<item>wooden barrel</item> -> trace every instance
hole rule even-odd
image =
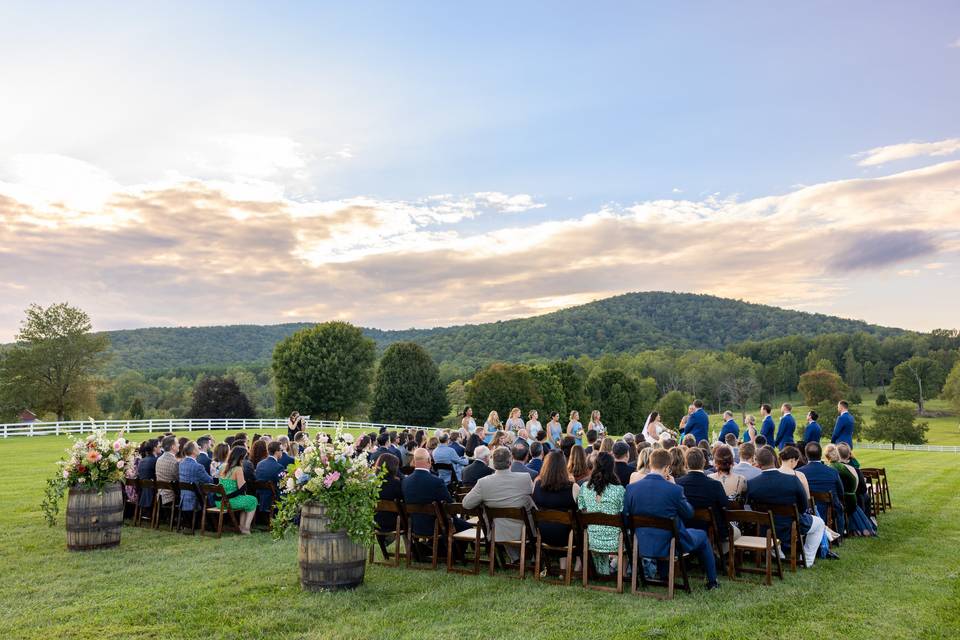
[[[124,507],[123,492],[120,484],[113,484],[104,488],[102,494],[93,489],[70,488],[68,496],[66,515],[67,549],[76,551],[116,547],[120,541]]]
[[[355,588],[363,582],[366,562],[366,549],[350,541],[345,530],[330,530],[330,522],[326,515],[324,506],[315,502],[307,502],[302,506],[299,530],[299,559],[301,584],[303,589],[311,591],[349,589]]]

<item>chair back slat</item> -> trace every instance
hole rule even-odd
[[[547,523],[552,523],[565,525],[573,527],[577,524],[576,516],[574,512],[570,510],[558,510],[544,509],[533,511],[533,517],[536,524]]]

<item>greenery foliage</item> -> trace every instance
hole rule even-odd
[[[895,447],[896,443],[909,444],[922,444],[926,442],[926,436],[929,426],[926,422],[916,423],[916,412],[912,406],[898,403],[891,403],[884,406],[878,406],[873,412],[872,421],[869,427],[864,430],[864,435],[871,440],[878,442],[889,442]]]
[[[440,379],[437,365],[422,346],[411,342],[401,342],[389,346],[381,358],[376,374],[370,414],[370,421],[430,427],[434,427],[449,411],[451,407]]]
[[[944,369],[938,361],[928,357],[914,356],[896,366],[893,375],[888,391],[890,397],[902,400],[907,400],[917,403],[920,412],[924,412],[924,400],[934,397],[939,393],[944,384],[946,376]]]
[[[661,398],[656,405],[656,411],[660,414],[661,422],[669,429],[675,429],[679,424],[683,416],[687,415],[689,405],[693,402],[694,398],[686,393],[676,390],[669,392]]]
[[[953,367],[946,379],[942,392],[943,397],[958,411],[960,411],[960,360]]]
[[[543,401],[533,375],[528,366],[503,363],[495,363],[477,374],[467,387],[467,404],[474,409],[478,424],[482,424],[483,419],[491,410],[496,410],[502,421],[505,421],[512,407],[531,408],[542,407]]]
[[[256,418],[256,412],[248,397],[243,393],[235,380],[224,377],[212,377],[201,380],[194,389],[193,400],[188,417],[195,418]]]
[[[809,406],[814,406],[824,402],[830,402],[835,403],[842,399],[849,393],[849,389],[837,373],[823,369],[813,370],[800,375],[798,387],[799,392],[804,396],[805,403]]]

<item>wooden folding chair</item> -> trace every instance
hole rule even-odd
[[[136,521],[137,511],[140,495],[138,480],[135,478],[126,478],[124,484],[125,488],[124,493],[124,519],[130,519],[135,525]],[[129,497],[126,488],[132,488],[135,496],[132,501]]]
[[[717,523],[712,509],[708,508],[694,509],[693,520],[705,523],[707,528],[689,526],[686,528],[699,528],[705,531],[717,557],[722,557],[722,550],[719,526],[723,523]]]
[[[799,527],[799,513],[795,504],[785,504],[781,505],[775,504],[751,503],[751,508],[755,511],[770,512],[776,522],[777,516],[791,519],[790,550],[791,572],[797,572],[798,557],[802,562],[802,566],[806,568],[806,562],[803,548],[803,544],[800,538]],[[780,540],[782,550],[782,540]]]
[[[624,527],[622,514],[589,513],[577,512],[577,525],[582,533],[582,547],[581,551],[582,577],[583,587],[594,590],[623,593],[623,585],[625,573],[625,553],[627,542],[627,531]],[[616,587],[590,584],[589,579],[593,563],[591,554],[596,552],[589,550],[589,532],[588,528],[590,525],[607,526],[618,529],[618,544],[617,551],[604,554],[608,556],[616,555],[617,559]]]
[[[190,513],[190,534],[196,534],[196,520],[198,512],[202,515],[203,505],[203,497],[196,485],[192,483],[178,482],[176,484],[178,493],[177,493],[180,503],[177,510],[178,514],[176,527],[178,531],[182,531],[182,525],[183,513],[182,503],[184,492],[192,492],[196,495],[196,499],[194,508]]]
[[[226,497],[227,493],[222,485],[202,483],[198,487],[202,495],[204,508],[201,523],[201,536],[207,532],[206,519],[208,513],[216,514],[217,518],[216,533],[217,539],[222,536],[224,520],[224,514],[228,515],[235,530],[239,532],[239,523],[236,517],[236,513],[232,508],[229,501]]]
[[[742,525],[749,524],[755,525],[760,532],[765,531],[765,535],[761,536],[742,535],[735,541],[733,524],[728,525],[729,533],[728,566],[728,575],[731,580],[735,579],[742,573],[765,574],[765,585],[772,586],[772,559],[776,560],[778,578],[783,579],[783,572],[781,560],[778,551],[779,542],[776,537],[776,531],[772,513],[765,511],[727,510],[726,515],[729,522],[738,522]],[[744,566],[743,557],[744,552],[762,552],[764,559],[764,568]]]
[[[269,530],[272,525],[272,519],[275,505],[278,498],[277,489],[273,482],[267,481],[252,481],[249,491],[257,498],[257,506],[255,520],[262,514],[266,514],[266,529]],[[269,492],[270,496],[269,502],[270,508],[266,511],[262,511],[260,507],[260,491]]]
[[[489,552],[489,575],[494,576],[498,548],[519,548],[519,574],[517,578],[521,580],[525,579],[528,546],[532,545],[535,537],[531,530],[529,513],[525,507],[495,508],[484,505],[483,509],[488,529],[488,539],[490,543]],[[516,540],[497,540],[496,535],[496,520],[513,520],[521,522],[521,537]],[[501,561],[504,568],[509,568],[512,563]]]
[[[441,536],[445,533],[444,522],[445,518],[439,504],[435,502],[425,504],[416,504],[404,503],[403,508],[406,518],[407,527],[406,532],[406,545],[407,551],[406,564],[407,568],[425,569],[425,566],[415,566],[413,562],[414,556],[418,555],[415,543],[420,541],[429,540],[431,547],[431,569],[435,570],[438,565],[438,556]],[[434,520],[433,532],[427,535],[414,533],[413,515],[433,516]]]
[[[154,511],[155,515],[152,525],[156,529],[160,528],[159,527],[163,509],[169,509],[170,513],[169,518],[169,530],[173,532],[177,514],[179,511],[179,492],[177,488],[177,482],[170,482],[155,480],[156,493],[154,497],[155,503],[155,507]],[[168,505],[163,503],[160,494],[160,490],[168,490],[174,492],[173,500]]]
[[[378,500],[376,510],[377,514],[390,514],[395,516],[395,528],[391,530],[380,529],[375,523],[375,535],[377,545],[371,545],[369,551],[368,563],[386,566],[399,567],[402,554],[403,542],[406,535],[406,525],[402,506],[398,500]],[[393,536],[395,545],[393,558],[391,561],[387,540],[387,536]],[[375,550],[378,544],[384,560],[378,562],[375,558]]]
[[[151,528],[157,515],[158,496],[156,491],[155,480],[135,479],[138,490],[138,498],[134,515],[134,526],[141,526],[144,520],[149,521]],[[150,497],[150,503],[148,506],[149,512],[144,514],[144,506],[140,505],[146,491]]]
[[[542,509],[534,511],[533,514],[536,539],[534,573],[534,580],[554,584],[571,585],[574,565],[574,558],[576,541],[578,537],[576,514],[572,511]],[[541,576],[541,567],[546,565],[545,561],[542,565],[544,551],[555,554],[565,554],[566,568],[563,573],[563,580],[556,580]],[[543,542],[540,525],[545,523],[563,525],[569,528],[567,544],[563,546],[550,545]]]
[[[489,555],[490,546],[482,508],[467,509],[460,503],[449,503],[444,505],[444,509],[447,516],[447,572],[478,575],[480,571],[481,557],[485,547]],[[472,569],[463,569],[455,567],[454,554],[454,543],[459,543],[464,546],[472,544],[474,548]],[[453,523],[453,518],[459,517],[471,523],[471,528],[461,531],[457,531]]]
[[[885,468],[878,468],[879,477],[882,487],[882,492],[884,499],[885,509],[892,509],[892,504],[889,486],[888,477]]]
[[[833,501],[833,495],[829,492],[819,492],[811,491],[811,497],[813,501],[815,509],[817,505],[826,505],[824,519],[827,526],[834,531],[838,532],[841,536],[835,541],[838,546],[842,543],[844,535],[837,522],[837,515],[834,508]],[[816,510],[818,514],[820,510]]]
[[[433,472],[438,475],[440,471],[448,471],[450,475],[450,479],[447,483],[448,490],[450,491],[451,495],[454,495],[459,484],[454,466],[450,463],[433,463]]]
[[[682,581],[681,588],[687,592],[691,592],[686,566],[687,554],[681,550],[677,525],[674,519],[661,517],[635,515],[629,516],[627,525],[632,532],[640,528],[648,528],[657,529],[669,532],[671,536],[668,555],[664,557],[651,558],[655,560],[665,560],[668,564],[668,576],[666,580],[646,578],[639,553],[639,541],[635,532],[633,541],[632,560],[631,593],[661,599],[673,599],[676,585],[676,570],[678,563]],[[666,596],[649,590],[650,585],[666,587],[667,591]],[[639,592],[637,585],[638,578],[644,590]]]
[[[881,512],[885,512],[889,505],[889,497],[888,493],[884,488],[885,469],[882,474],[880,468],[861,468],[861,472],[868,486],[868,490],[875,515]]]
[[[451,494],[455,502],[462,502],[463,499],[475,485],[475,483],[471,483],[467,484],[463,483],[459,483],[455,489]]]

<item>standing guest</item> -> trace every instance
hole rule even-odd
[[[629,479],[628,485],[643,479],[649,471],[649,459],[651,454],[654,449],[650,445],[641,449],[638,454],[637,469],[631,475]]]
[[[437,446],[433,451],[432,455],[434,463],[449,464],[453,467],[453,473],[457,481],[461,480],[462,476],[462,469],[469,464],[467,458],[460,454],[450,445],[449,438],[449,434],[443,431],[437,439]],[[438,474],[445,483],[451,484],[451,471],[444,469],[438,469]]]
[[[582,486],[576,500],[581,512],[588,513],[620,514],[624,509],[624,488],[618,480],[613,456],[605,451],[597,454],[594,468],[588,480]],[[589,525],[587,529],[589,548],[593,555],[594,566],[599,574],[608,575],[617,568],[608,554],[617,551],[619,542],[619,528],[599,525]]]
[[[786,446],[795,444],[794,435],[796,427],[796,423],[792,413],[792,405],[788,403],[784,403],[781,407],[781,417],[776,436],[774,445],[778,450],[782,451]]]
[[[772,449],[764,447],[756,453],[757,463],[761,470],[761,474],[748,482],[748,488],[746,500],[748,504],[795,505],[799,514],[799,532],[803,539],[803,557],[808,568],[813,566],[824,535],[825,527],[824,521],[817,515],[808,514],[809,503],[806,492],[797,477],[784,474],[776,469],[776,456]],[[773,516],[777,535],[783,548],[790,541],[793,519],[785,516]]]
[[[198,460],[199,450],[197,443],[189,440],[184,446],[182,459],[178,466],[178,482],[194,485],[212,483],[212,478],[203,466]],[[198,497],[195,491],[185,489],[180,492],[180,506],[181,512],[193,512],[198,510],[198,505],[202,510],[202,502],[198,501]]]
[[[230,449],[229,445],[225,442],[216,445],[212,455],[210,475],[213,477],[218,477],[221,466],[227,461],[229,455]]]
[[[835,525],[840,533],[845,530],[844,487],[838,471],[822,462],[822,449],[819,442],[811,441],[806,444],[805,451],[808,463],[797,469],[806,479],[811,492],[824,493],[830,493],[835,519]],[[816,503],[816,509],[821,518],[826,519],[828,505],[824,503]]]
[[[534,485],[533,500],[538,509],[568,511],[577,509],[577,498],[580,487],[572,481],[566,469],[566,462],[561,451],[553,451],[547,455],[540,473]],[[567,544],[570,528],[562,523],[537,523],[544,544],[555,546],[563,546]],[[561,561],[561,570],[565,569],[565,557]]]
[[[760,406],[760,414],[762,421],[759,435],[764,437],[766,443],[770,443],[775,442],[775,428],[774,421],[772,417],[772,409],[770,405],[765,403]],[[751,440],[755,442],[756,436]]]
[[[294,452],[294,446],[287,436],[280,436],[277,441],[281,447],[281,454],[279,461],[283,468],[285,469],[290,465],[295,463],[296,456]]]
[[[520,430],[524,428],[524,423],[521,417],[521,410],[518,406],[511,409],[505,425],[506,429],[516,435]]]
[[[461,431],[465,440],[471,435],[476,434],[477,426],[475,419],[473,417],[473,411],[471,407],[466,407],[463,412],[461,422]]]
[[[529,447],[529,460],[527,464],[527,468],[531,472],[534,479],[538,476],[541,471],[544,460],[544,450],[543,445],[539,442],[532,442]]]
[[[725,515],[728,502],[728,497],[724,486],[717,480],[707,476],[704,471],[705,467],[705,458],[701,449],[697,448],[687,451],[685,458],[688,473],[681,478],[676,480],[676,484],[682,487],[685,497],[694,509],[710,509],[715,528],[722,543],[728,539],[727,521]],[[687,527],[708,531],[709,523],[691,518],[684,520]]]
[[[616,442],[613,446],[611,452],[614,458],[614,469],[620,484],[625,487],[630,483],[630,479],[635,469],[628,463],[630,446],[625,442],[621,440]]]
[[[526,473],[531,476],[531,480],[535,479],[537,474],[525,465],[529,459],[529,447],[521,443],[516,443],[511,448],[511,452],[513,460],[510,471],[520,473]]]
[[[701,440],[707,440],[709,436],[709,417],[703,407],[703,402],[699,399],[694,401],[693,405],[695,409],[686,422],[685,429],[683,435],[693,435],[695,443]]]
[[[820,443],[822,436],[822,429],[818,422],[819,415],[816,411],[812,410],[807,413],[806,420],[806,424],[803,435],[803,445],[812,442]]]
[[[376,460],[374,468],[379,470],[385,467],[387,470],[380,487],[379,500],[394,501],[403,499],[402,486],[402,479],[399,472],[399,459],[391,453],[384,453]],[[378,512],[373,516],[378,529],[386,531],[395,531],[398,513],[384,512]],[[391,543],[392,538],[385,543]]]
[[[788,444],[780,454],[780,462],[779,471],[787,475],[795,475],[801,483],[808,498],[811,499],[810,488],[807,479],[805,475],[796,471],[801,459],[800,451],[794,446]]]
[[[723,414],[723,419],[724,421],[717,441],[726,443],[726,435],[733,435],[735,439],[739,437],[739,427],[735,421],[732,411],[727,410]]]
[[[204,435],[197,439],[196,444],[198,448],[197,462],[203,466],[205,471],[209,474],[212,460],[211,454],[210,454],[213,444],[213,438],[209,435]]]
[[[530,410],[528,414],[528,420],[525,425],[528,435],[531,440],[536,440],[539,433],[543,428],[539,420],[539,414],[537,410]]]
[[[563,433],[563,428],[559,421],[559,413],[555,411],[550,413],[550,419],[546,427],[547,435],[549,443],[555,448],[559,448]]]
[[[714,460],[716,471],[708,477],[721,483],[728,500],[740,500],[747,491],[747,478],[736,472],[736,467],[733,466],[734,459],[732,451],[725,445],[721,445],[716,450]],[[753,457],[753,445],[749,442],[741,446],[741,451],[747,446],[751,447],[750,456]],[[760,471],[751,465],[750,468],[755,471],[755,475],[759,475]]]
[[[718,588],[715,559],[711,544],[705,532],[696,529],[688,530],[682,522],[693,517],[693,508],[684,496],[684,490],[674,483],[670,475],[672,459],[670,452],[660,449],[650,453],[649,473],[641,480],[628,486],[624,499],[623,512],[626,516],[638,515],[668,518],[677,522],[681,552],[698,555],[707,577],[707,589]],[[671,533],[660,529],[636,528],[634,543],[639,545],[639,556],[647,558],[664,558],[670,554]]]
[[[566,429],[566,433],[575,439],[575,444],[581,446],[583,445],[583,434],[584,430],[582,425],[579,420],[579,412],[575,410],[571,410],[569,417],[569,421]]]
[[[254,468],[263,460],[268,457],[268,447],[266,442],[262,438],[253,442],[252,448],[250,451],[250,460],[254,467]]]
[[[528,473],[518,473],[511,471],[511,451],[501,447],[493,452],[492,459],[494,473],[480,479],[462,500],[464,508],[473,509],[483,505],[493,508],[535,508],[532,497],[533,489],[533,481]],[[518,520],[502,519],[494,519],[495,536],[494,541],[514,541],[520,539],[524,524]],[[513,547],[507,547],[507,553],[512,560],[516,560],[520,553]]]
[[[750,442],[754,440],[758,434],[756,426],[756,418],[752,414],[746,416],[744,420],[744,433],[743,442]]]
[[[493,473],[493,469],[489,467],[489,461],[491,453],[489,448],[481,444],[476,447],[474,451],[473,462],[463,469],[462,474],[462,483],[473,485],[481,478]]]
[[[567,467],[569,474],[578,485],[582,485],[590,476],[590,469],[588,465],[584,449],[575,445],[571,447]]]
[[[162,454],[156,463],[156,480],[163,482],[175,482],[179,481],[178,461],[179,443],[176,437],[172,435],[164,437],[161,442]],[[159,493],[162,504],[167,505],[173,503],[175,496],[174,492],[169,489],[160,489]]]
[[[740,446],[740,462],[732,468],[732,472],[743,477],[748,481],[760,475],[760,470],[755,466],[754,462],[757,446],[754,442],[747,442]]]
[[[291,440],[295,440],[297,435],[305,430],[305,422],[304,420],[297,411],[293,411],[288,418],[287,431],[287,437]]]
[[[598,410],[593,410],[587,427],[587,431],[592,430],[596,431],[599,438],[604,438],[606,434],[606,429],[600,419],[602,413]]]
[[[839,413],[831,438],[831,443],[835,444],[844,443],[852,449],[855,424],[853,416],[849,412],[849,403],[845,400],[839,400],[837,407]]]
[[[247,461],[247,449],[241,446],[236,446],[231,451],[226,464],[221,469],[219,483],[226,493],[226,497],[232,509],[240,512],[239,529],[241,534],[250,535],[250,529],[257,507],[257,497],[250,495],[245,495],[245,490],[247,483],[243,462]],[[218,496],[215,505],[220,508],[220,500]]]
[[[279,462],[283,451],[279,442],[274,441],[267,444],[267,457],[261,460],[255,467],[255,479],[259,482],[268,482],[274,485],[275,493],[280,494],[280,479],[286,468]],[[273,495],[270,491],[263,489],[258,489],[256,493],[259,505],[259,510],[266,512],[272,511],[273,506],[272,501]]]
[[[501,430],[501,425],[498,413],[495,410],[490,412],[484,426],[484,443],[491,446],[494,436]]]

